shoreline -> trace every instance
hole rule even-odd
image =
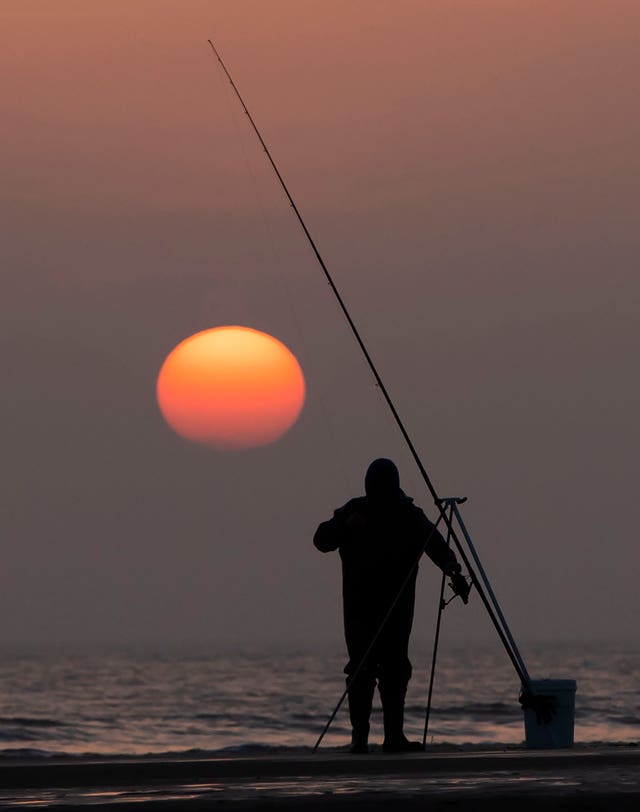
[[[7,808],[30,805],[59,811],[82,808],[121,810],[145,809],[151,812],[211,809],[220,812],[242,812],[249,809],[316,810],[404,809],[457,810],[511,810],[516,802],[521,810],[544,804],[550,809],[637,809],[640,802],[640,748],[632,746],[576,747],[564,750],[509,750],[428,752],[396,755],[377,753],[355,756],[343,751],[311,754],[185,758],[68,759],[0,764],[0,807]]]

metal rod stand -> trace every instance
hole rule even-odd
[[[466,501],[466,497],[452,497],[441,500],[442,506],[448,510],[448,527],[447,544],[453,538],[466,565],[472,581],[483,601],[493,623],[521,679],[522,691],[523,696],[531,698],[535,695],[527,668],[496,597],[458,507]],[[446,605],[443,599],[445,578],[443,577],[441,587],[437,619],[424,729],[423,744],[426,748],[426,743],[432,700],[433,687],[442,613]],[[452,528],[454,517],[459,527],[477,571],[472,566]]]
[[[446,604],[444,600],[444,592],[446,580],[446,575],[442,573],[440,590],[439,594],[438,611],[433,649],[429,686],[422,743],[424,749],[425,748],[427,739],[430,713],[434,681],[442,614]],[[450,529],[448,528],[446,541],[449,547],[451,535]],[[453,510],[453,506],[450,506],[449,519],[451,523]]]

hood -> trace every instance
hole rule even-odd
[[[396,499],[402,496],[402,492],[400,488],[399,473],[397,467],[391,460],[384,458],[380,458],[373,461],[368,468],[365,477],[365,492],[368,498],[378,501],[387,501]]]

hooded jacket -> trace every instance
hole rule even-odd
[[[399,596],[380,636],[378,648],[382,650],[393,648],[399,654],[406,653],[414,613],[415,587],[419,561],[423,552],[443,571],[448,572],[457,564],[455,555],[421,509],[400,488],[397,469],[391,461],[380,459],[371,464],[365,478],[365,496],[352,499],[334,512],[333,518],[320,524],[314,536],[314,545],[322,552],[339,551],[342,564],[342,587],[346,643],[351,658],[359,656],[372,640],[395,599]]]

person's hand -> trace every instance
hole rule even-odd
[[[457,566],[457,572],[451,575],[450,585],[456,595],[460,596],[464,604],[468,604],[471,585],[461,573],[459,565]]]

